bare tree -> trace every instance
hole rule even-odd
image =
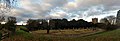
[[[107,25],[110,24],[109,20],[106,18],[104,18],[100,20],[100,23],[103,23]]]
[[[16,21],[16,17],[14,17],[10,16],[9,18],[8,16],[8,21],[5,25],[5,28],[13,32],[14,34],[16,27],[15,25]]]
[[[107,18],[108,20],[111,24],[115,24],[116,17],[111,15],[111,16],[104,17]]]

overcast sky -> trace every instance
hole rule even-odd
[[[117,12],[120,8],[120,0],[18,0],[17,4],[15,5],[17,5],[13,10],[12,8],[13,14],[10,15],[12,15],[16,17],[17,17],[18,21],[23,21],[27,20],[31,18],[31,19],[35,19],[39,18],[39,19],[54,18],[56,19],[61,18],[59,19],[63,18],[66,18],[70,20],[73,19],[77,19],[75,20],[79,19],[83,19],[87,21],[91,21],[91,18],[99,18],[99,19],[103,18],[107,16],[113,15],[116,16]]]

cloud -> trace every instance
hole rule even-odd
[[[46,15],[46,18],[55,18],[53,19],[61,18],[65,18],[69,15],[68,14],[63,8],[57,7],[53,9],[52,8],[48,15]]]
[[[74,2],[68,2],[65,6],[64,8],[69,9],[76,9],[78,7],[76,3]]]
[[[20,5],[15,8],[13,10],[12,8],[13,14],[10,15],[15,16],[20,20],[25,20],[31,18],[38,18],[43,19],[51,17],[52,18],[61,18],[74,19],[72,18],[78,19],[82,18],[87,20],[94,17],[95,16],[101,16],[98,18],[102,18],[103,15],[104,17],[107,13],[107,15],[112,15],[110,14],[116,15],[117,10],[119,10],[120,8],[120,0],[93,0],[95,1],[91,0],[19,0],[19,4],[17,5]],[[114,10],[114,14],[113,12]]]
[[[22,0],[18,2],[20,3],[18,8],[15,8],[16,10],[17,11],[13,13],[18,13],[16,15],[20,17],[18,18],[22,17],[20,18],[29,18],[27,19],[32,18],[44,18],[45,19],[47,15],[50,11],[51,9],[55,7],[62,6],[66,3],[67,3],[67,0],[49,0],[51,1],[47,0]]]

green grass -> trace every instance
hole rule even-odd
[[[34,38],[32,34],[29,33],[22,30],[17,30],[14,35],[12,35],[9,37],[3,40],[4,41],[32,41],[33,37]]]
[[[21,39],[19,38],[17,40],[16,38],[14,39],[15,41],[20,41],[21,40],[21,41],[120,41],[120,29],[114,30],[113,31],[107,31],[107,32],[97,33],[98,34],[88,35],[88,36],[83,36],[83,37],[80,37],[78,36],[78,37],[66,37],[65,35],[64,37],[53,37],[53,36],[48,36],[49,34],[46,35],[36,34],[35,35],[28,33],[21,30],[18,31],[18,30],[16,35],[17,35],[22,38]],[[9,40],[11,40],[11,38]],[[22,36],[19,36],[22,35]],[[15,39],[16,39],[16,40]],[[13,41],[13,40],[12,41]]]
[[[115,30],[106,32],[105,32],[98,34],[89,36],[77,38],[79,40],[84,41],[82,40],[87,41],[120,41],[120,29]]]
[[[92,35],[81,37],[53,37],[47,39],[51,40],[55,41],[53,40],[61,41],[120,41],[120,29],[118,29],[116,30],[104,32],[99,33]],[[47,38],[45,35],[44,38]],[[47,41],[49,40],[47,40],[45,40]],[[43,36],[42,35],[42,37],[43,37]],[[43,40],[44,40],[44,39],[43,38]]]
[[[17,30],[16,33],[16,35],[18,35],[22,36],[27,39],[32,39],[33,38],[32,34],[29,33],[22,30]]]

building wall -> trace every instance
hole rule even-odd
[[[98,18],[92,18],[92,23],[96,24],[97,22],[98,24]]]

